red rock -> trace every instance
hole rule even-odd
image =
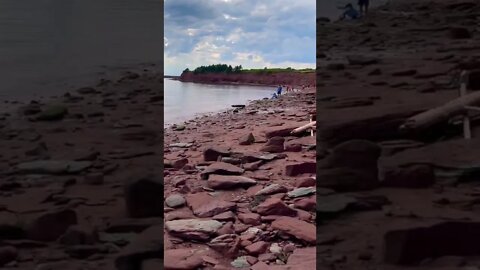
[[[316,247],[310,247],[308,248],[301,248],[297,249],[290,255],[287,263],[287,267],[289,267],[284,270],[290,269],[292,270],[295,269],[328,269],[325,267],[316,268]]]
[[[254,143],[255,142],[255,138],[252,133],[250,133],[248,134],[243,137],[239,139],[239,145],[250,145]]]
[[[290,135],[291,131],[298,127],[280,127],[270,128],[265,134],[265,135],[267,139],[274,137],[285,137]]]
[[[194,270],[199,268],[203,265],[203,261],[201,253],[200,251],[189,249],[174,249],[170,250],[166,250],[164,256],[164,270]]]
[[[259,241],[259,242],[254,243],[246,247],[245,248],[248,253],[253,256],[257,256],[265,252],[267,249],[269,245],[268,243],[263,241]]]
[[[299,188],[302,187],[309,187],[316,186],[316,179],[312,178],[313,177],[309,177],[307,178],[303,178],[297,179],[295,183],[295,187]]]
[[[254,180],[250,178],[241,176],[233,176],[215,175],[211,174],[207,182],[208,186],[213,189],[226,189],[243,188],[251,186],[256,184],[257,182]]]
[[[297,208],[302,209],[306,211],[311,211],[315,209],[316,205],[316,197],[311,197],[302,199],[299,200],[294,202],[294,206]]]
[[[233,212],[229,211],[213,216],[212,219],[222,221],[235,221],[235,214]]]
[[[187,158],[184,158],[177,160],[172,163],[173,168],[180,169],[181,169],[186,165],[187,165],[189,161]]]
[[[316,162],[301,162],[299,163],[286,165],[286,175],[289,176],[296,176],[298,175],[307,173],[314,174],[316,173]]]
[[[211,240],[208,244],[211,248],[231,258],[236,257],[238,253],[241,244],[240,242],[240,238],[235,234],[226,234],[217,237]]]
[[[224,224],[217,232],[218,235],[231,234],[235,233],[232,222],[228,222]]]
[[[305,241],[311,244],[316,244],[316,228],[313,224],[293,218],[289,217],[281,217],[272,222],[272,228],[283,232]]]
[[[207,161],[217,161],[219,157],[225,157],[230,156],[230,152],[226,149],[224,149],[217,147],[209,147],[203,151],[204,160]]]
[[[260,215],[253,213],[239,213],[238,216],[239,220],[243,222],[244,224],[253,225],[258,225],[261,223],[260,220]]]
[[[201,174],[202,179],[208,179],[208,178],[210,174],[229,175],[240,175],[244,173],[244,169],[243,169],[231,164],[223,162],[215,162],[208,166]]]
[[[235,209],[236,205],[235,203],[213,198],[213,197],[204,192],[189,194],[186,197],[187,204],[192,210],[195,215],[199,217],[211,217],[224,212],[230,211]]]
[[[285,144],[285,151],[290,152],[301,152],[302,150],[302,146],[301,144],[291,143],[287,143],[289,144]]]
[[[310,220],[312,216],[311,214],[303,210],[299,209],[297,209],[297,215],[300,220],[306,221],[310,221]]]
[[[242,240],[240,245],[245,248],[246,247],[252,244],[252,242],[248,240]]]
[[[284,186],[277,184],[271,184],[261,190],[260,190],[255,194],[256,196],[263,195],[270,195],[280,193],[284,193],[288,191],[288,189]]]
[[[261,215],[266,216],[271,215],[288,216],[292,216],[292,217],[297,215],[297,212],[293,209],[287,206],[281,199],[275,198],[270,198],[258,205],[256,211]]]

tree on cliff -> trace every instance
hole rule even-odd
[[[221,64],[214,64],[216,65],[201,66],[194,69],[193,72],[194,74],[213,73],[230,73],[234,72],[236,73],[241,72],[242,68],[242,65],[233,67],[231,65]],[[185,72],[189,72],[189,70],[187,69],[183,71]]]

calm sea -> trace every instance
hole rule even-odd
[[[179,123],[186,120],[191,119],[198,115],[203,114],[221,111],[227,109],[236,104],[246,104],[248,101],[271,97],[276,88],[263,86],[240,86],[214,85],[190,83],[185,83],[174,80],[164,79],[164,121],[166,125],[175,123]]]
[[[162,49],[163,44],[161,11],[164,4],[159,0],[0,0],[0,76],[1,80],[0,99],[17,99],[34,96],[49,96],[63,93],[70,87],[78,87],[91,81],[97,81],[102,72],[108,72],[115,69],[136,69],[143,63],[156,63],[161,71]]]

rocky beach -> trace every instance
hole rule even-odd
[[[11,104],[13,109],[0,117],[1,140],[0,225],[0,264],[3,269],[160,269],[165,262],[166,269],[216,269],[247,268],[254,264],[257,270],[273,264],[292,266],[301,262],[311,269],[315,266],[315,216],[313,207],[315,199],[315,140],[308,131],[291,137],[290,131],[309,122],[309,114],[315,114],[315,91],[313,87],[285,95],[275,100],[261,100],[215,115],[198,118],[164,130],[162,121],[163,107],[162,84],[164,77],[153,68],[146,68],[141,72],[127,72],[117,77],[102,78],[97,84],[77,89],[59,97],[22,103]],[[314,86],[315,76],[312,72],[305,81]],[[224,255],[225,244],[229,249],[229,258]],[[165,150],[163,171],[161,151]]]
[[[287,74],[283,78],[296,78],[290,82],[298,88],[298,92],[285,93],[279,99],[255,101],[243,108],[239,107],[217,115],[201,117],[165,131],[164,153],[165,209],[165,269],[299,269],[314,269],[315,265],[315,159],[315,137],[307,131],[294,135],[290,134],[292,130],[309,123],[309,115],[315,115],[315,80],[314,73],[291,76]],[[256,76],[247,76],[239,82],[254,83],[249,79]],[[301,85],[295,85],[295,81],[311,86],[301,90]]]
[[[162,256],[163,236],[161,232],[142,241],[141,232],[148,228],[153,231],[158,226],[162,231],[163,189],[161,156],[163,137],[163,97],[162,92],[163,74],[155,67],[149,67],[140,72],[129,72],[99,80],[98,84],[84,87],[55,98],[31,101],[27,104],[14,104],[16,108],[0,116],[0,207],[0,269],[159,269],[163,263]],[[149,214],[149,218],[140,218],[131,212],[138,204],[140,191],[136,188],[146,182],[150,185],[145,197],[151,193],[149,209],[155,209],[155,214]],[[143,268],[135,260],[146,248],[150,259]]]
[[[443,105],[459,97],[460,82],[459,78],[462,71],[469,71],[468,90],[477,90],[479,77],[475,70],[480,68],[479,26],[480,4],[476,1],[393,1],[370,12],[367,17],[357,21],[329,22],[325,19],[317,20],[317,88],[317,146],[318,150],[317,171],[317,269],[434,269],[480,269],[479,252],[474,243],[479,240],[479,192],[478,171],[480,167],[478,114],[471,110],[472,139],[464,139],[462,129],[462,114],[452,117],[444,117],[423,129],[400,128],[412,117]]]

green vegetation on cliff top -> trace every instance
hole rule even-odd
[[[316,71],[310,68],[302,69],[294,69],[290,67],[286,68],[268,68],[266,67],[262,69],[243,69],[241,65],[233,67],[231,65],[221,64],[215,64],[217,65],[202,66],[198,67],[192,71],[187,68],[181,73],[192,72],[195,74],[214,73],[243,73],[266,74],[270,74],[284,72],[312,73]]]

